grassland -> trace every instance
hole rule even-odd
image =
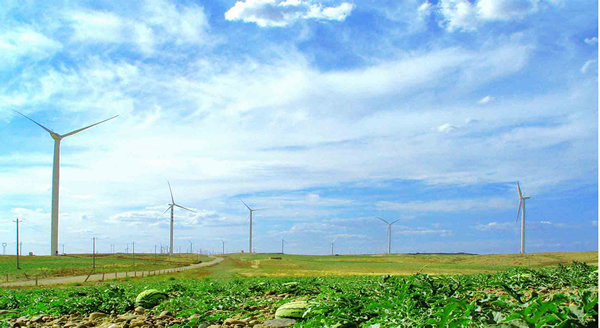
[[[91,254],[78,254],[80,255],[58,256],[20,256],[20,269],[16,268],[16,256],[0,256],[0,281],[9,281],[30,280],[37,276],[41,278],[80,275],[89,273],[92,269],[92,265],[93,259]],[[171,257],[165,255],[143,254],[136,254],[134,260],[131,254],[96,254],[95,265],[95,272],[100,273],[107,273],[139,270],[137,271],[163,269],[183,266],[202,261],[210,261],[212,258],[190,254],[176,254]]]
[[[248,277],[257,276],[278,277],[291,276],[295,277],[306,276],[387,275],[409,275],[417,273],[423,273],[436,275],[445,274],[464,274],[493,273],[506,270],[514,267],[525,267],[536,268],[557,266],[561,264],[565,265],[576,261],[598,266],[598,252],[557,252],[552,253],[473,255],[403,254],[381,255],[308,256],[301,255],[257,254],[238,253],[225,256],[225,260],[217,266],[204,269],[203,276],[207,274],[216,277]],[[269,259],[274,257],[281,257],[281,259]]]

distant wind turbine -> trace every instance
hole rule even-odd
[[[170,256],[173,255],[173,241],[174,219],[174,207],[178,207],[195,213],[197,212],[177,204],[174,201],[174,199],[170,185],[170,183],[168,182],[170,193],[171,194],[172,202],[168,207],[157,219],[157,220],[165,214],[170,208],[171,212],[170,231],[170,246],[168,251]]]
[[[516,221],[518,221],[519,215],[521,211],[521,207],[522,205],[521,236],[521,249],[520,253],[525,253],[525,201],[531,197],[523,197],[519,184],[517,180],[517,184],[520,202],[519,201],[519,206],[517,214]]]
[[[249,253],[251,253],[253,252],[252,243],[252,220],[253,218],[252,213],[255,211],[263,210],[267,208],[253,209],[251,209],[247,204],[240,199],[240,200],[250,212],[249,217],[250,222],[249,227]]]
[[[222,240],[221,239],[222,245],[222,254],[225,254],[225,243],[227,242],[225,242]]]
[[[382,221],[388,225],[387,229],[388,237],[388,254],[391,254],[391,229],[392,225],[400,220],[400,219],[397,220],[390,223],[383,219],[379,217],[375,217],[378,219]]]
[[[282,252],[280,253],[284,254],[284,243],[286,243],[286,242],[282,237]]]
[[[335,240],[338,238],[334,238],[331,243],[331,255],[334,255],[334,246]]]
[[[54,140],[54,156],[53,167],[52,190],[51,228],[51,248],[50,255],[58,255],[58,232],[59,210],[59,193],[60,159],[60,143],[63,138],[73,135],[117,117],[117,115],[110,118],[77,130],[61,135],[49,129],[32,119],[17,111],[12,110],[36,124],[49,133]]]

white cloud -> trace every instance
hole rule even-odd
[[[440,132],[449,133],[453,131],[459,130],[460,128],[459,126],[455,126],[448,123],[438,126],[437,130]]]
[[[590,38],[586,38],[585,37],[584,42],[589,45],[594,45],[598,43],[598,38],[596,37],[592,37]]]
[[[438,5],[440,14],[444,17],[441,24],[450,32],[457,30],[471,31],[476,29],[479,23],[477,15],[477,9],[469,0],[441,0]]]
[[[66,18],[71,21],[71,26],[74,30],[73,40],[81,42],[123,42],[126,36],[124,34],[126,31],[126,23],[122,18],[115,14],[109,12],[91,11],[76,11],[66,14]]]
[[[291,24],[300,19],[317,19],[343,21],[352,11],[355,5],[345,2],[336,7],[324,7],[320,4],[314,4],[309,0],[247,0],[243,2],[239,1],[225,13],[225,18],[230,21],[241,20],[245,22],[252,22],[262,27],[282,27]]]
[[[442,237],[452,236],[454,231],[450,230],[440,229],[430,229],[419,227],[420,228],[409,230],[402,230],[398,229],[394,230],[393,234],[408,235],[438,235]]]
[[[486,104],[491,103],[495,101],[495,97],[489,95],[484,97],[478,101],[478,104]]]
[[[418,10],[418,15],[419,19],[423,19],[431,14],[433,9],[433,5],[428,1],[426,1],[419,6],[417,10]]]
[[[533,12],[537,11],[537,0],[479,0],[477,3],[478,12],[481,18],[487,20],[502,20],[521,19]]]
[[[177,6],[165,0],[148,0],[139,8],[140,14],[138,19],[122,16],[111,12],[92,10],[75,10],[66,12],[63,17],[70,25],[74,32],[71,41],[83,43],[130,44],[137,46],[144,53],[149,54],[153,52],[156,45],[165,43],[202,45],[213,42],[213,38],[208,35],[209,23],[203,8],[196,5],[182,6]]]
[[[534,0],[480,0],[473,2],[466,0],[441,0],[438,4],[437,12],[441,17],[440,24],[451,32],[459,30],[464,31],[474,31],[481,25],[487,22],[494,21],[506,21],[523,19],[527,16],[538,11],[538,1]]]
[[[6,69],[17,64],[26,57],[28,61],[38,61],[53,55],[62,48],[62,44],[28,27],[22,27],[11,30],[0,32],[0,63],[1,61],[0,70]]]
[[[581,67],[580,71],[585,74],[586,73],[589,71],[593,70],[597,70],[597,60],[589,60]]]
[[[487,224],[477,224],[474,228],[481,231],[503,231],[514,230],[518,228],[520,226],[513,222],[501,222],[499,223],[495,222],[491,222]]]
[[[487,199],[467,199],[445,200],[425,201],[405,202],[403,203],[399,202],[381,201],[376,203],[376,206],[381,209],[418,212],[456,212],[473,211],[493,209],[503,209],[510,208],[513,204],[513,202],[509,200],[501,198],[489,198]]]

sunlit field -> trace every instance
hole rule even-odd
[[[91,254],[78,254],[65,256],[20,256],[19,270],[16,266],[16,256],[0,256],[0,283],[8,281],[17,281],[35,279],[35,277],[42,278],[88,274],[92,270],[94,261]],[[107,273],[140,270],[164,269],[188,265],[202,261],[210,261],[210,258],[193,254],[175,254],[171,257],[164,254],[135,254],[135,258],[130,254],[119,253],[115,254],[96,254],[94,273]]]
[[[379,255],[306,256],[302,255],[258,254],[237,253],[225,256],[225,261],[219,265],[205,270],[218,277],[245,276],[318,276],[341,275],[381,275],[385,274],[400,275],[408,275],[417,273],[438,274],[462,274],[491,273],[508,269],[514,266],[536,268],[569,264],[573,261],[585,262],[594,265],[598,265],[598,252],[562,252],[560,253],[503,254],[487,255],[454,255],[422,254],[411,255],[403,254]],[[272,259],[278,257],[282,259]]]

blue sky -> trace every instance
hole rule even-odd
[[[59,244],[68,252],[89,252],[92,237],[98,237],[98,251],[107,252],[113,243],[121,252],[133,241],[138,251],[153,251],[156,244],[168,244],[170,222],[166,216],[156,220],[170,199],[167,182],[171,183],[176,201],[199,212],[175,211],[175,247],[220,251],[224,239],[228,251],[248,250],[248,214],[238,197],[252,206],[269,208],[254,214],[254,245],[259,252],[280,251],[281,237],[287,240],[286,252],[301,254],[327,254],[333,238],[339,253],[377,253],[386,251],[386,226],[374,216],[394,221],[392,252],[439,252],[518,253],[521,225],[515,222],[518,203],[517,179],[527,197],[526,250],[530,252],[598,250],[598,17],[597,1],[531,0],[349,1],[267,0],[223,1],[52,1],[7,1],[0,10],[0,239],[14,253],[14,218],[25,219],[21,230],[24,252],[49,254],[52,161],[53,141],[45,131],[10,110],[20,111],[61,134],[118,114],[119,118],[62,140]]]

